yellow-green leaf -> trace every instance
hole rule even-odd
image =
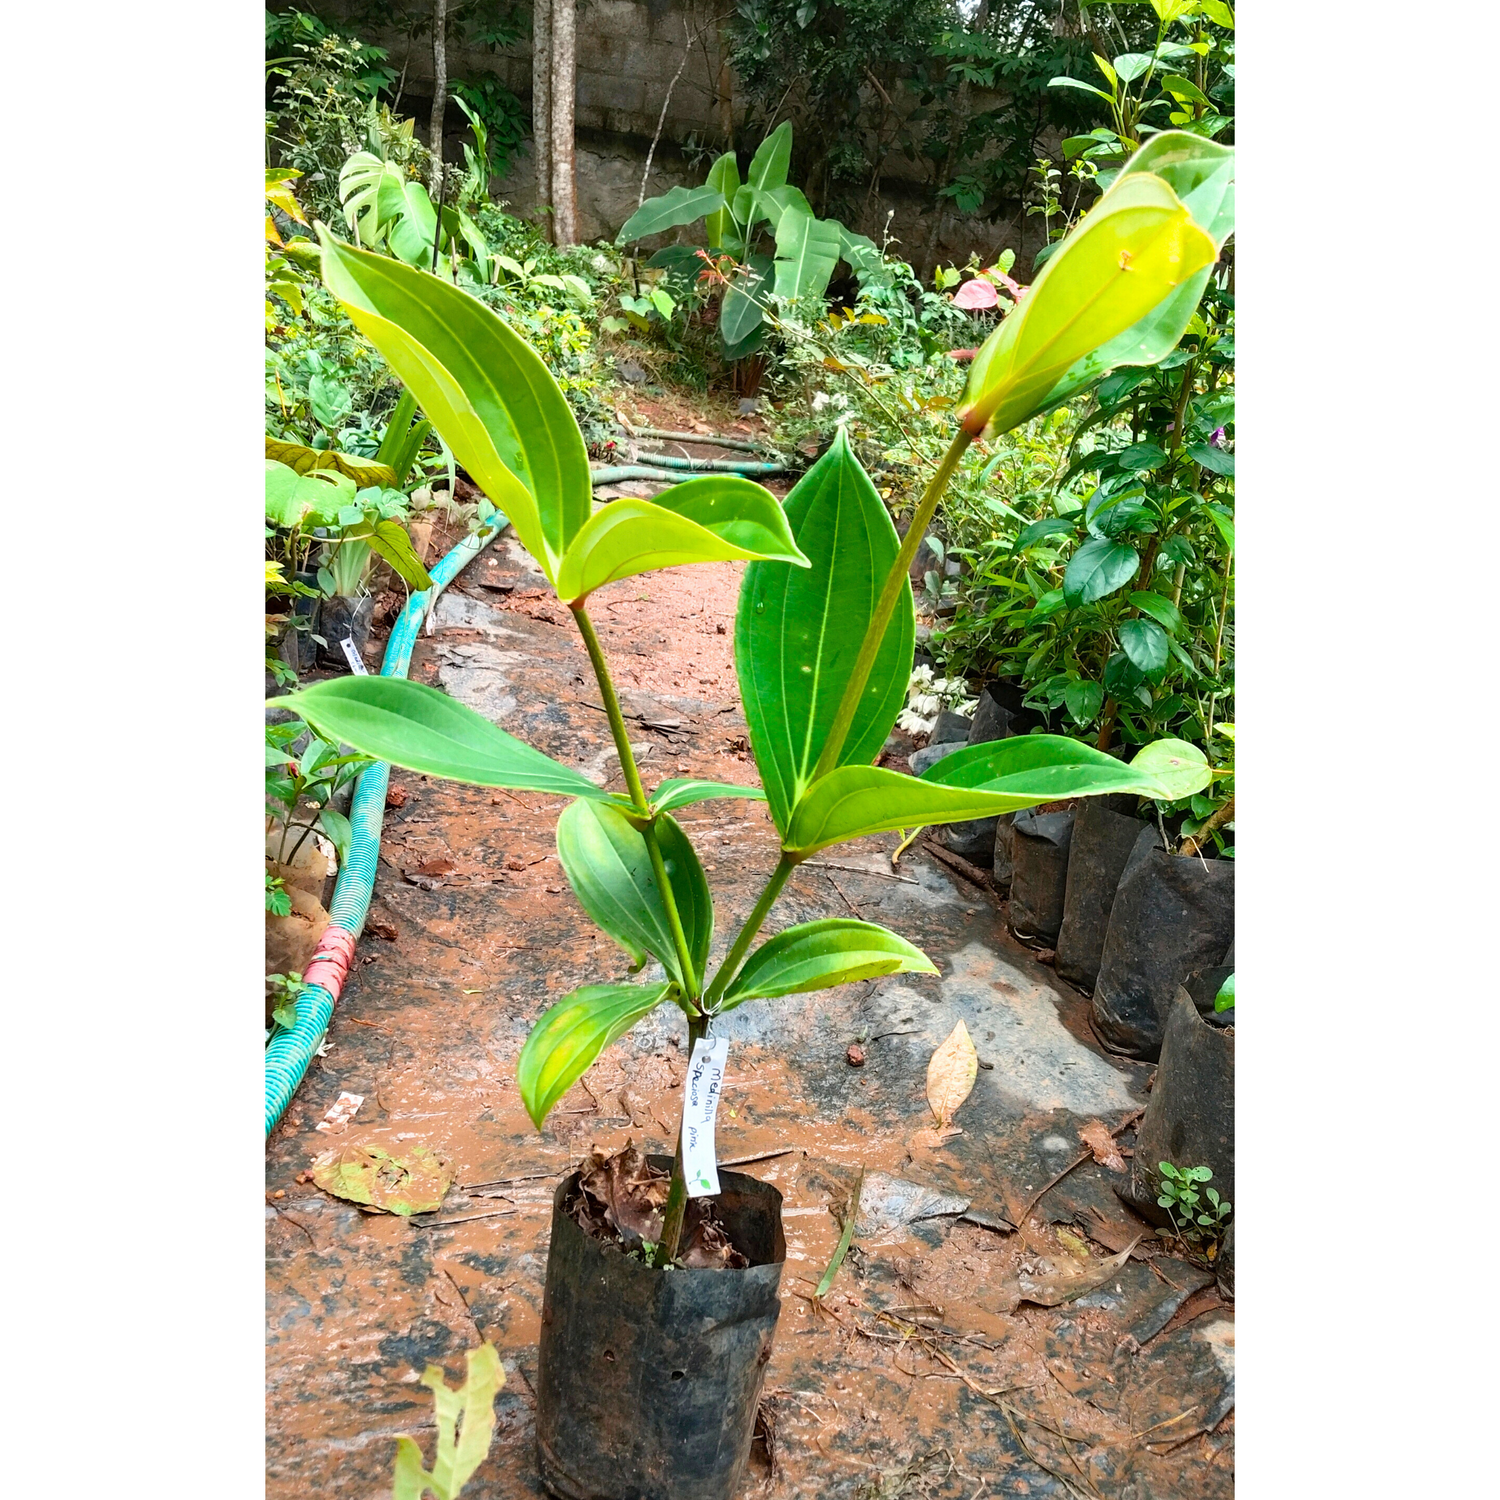
[[[394,470],[384,463],[333,450],[319,450],[273,438],[268,434],[265,438],[265,457],[283,463],[299,474],[328,470],[342,474],[355,481],[356,488],[381,487],[395,488],[399,482]]]
[[[937,973],[936,969],[921,951],[894,932],[874,924],[843,917],[800,924],[768,938],[750,957],[727,988],[720,1010],[728,1010],[747,1000],[809,992],[897,972]]]
[[[494,1400],[506,1381],[498,1352],[492,1344],[486,1342],[466,1353],[467,1376],[456,1392],[448,1387],[441,1367],[428,1364],[420,1383],[433,1391],[438,1439],[432,1473],[424,1471],[420,1447],[410,1437],[397,1438],[397,1456],[394,1470],[392,1500],[419,1500],[427,1490],[438,1500],[455,1500],[489,1453],[495,1427]]]
[[[556,589],[563,600],[576,601],[605,584],[647,571],[709,561],[759,559],[810,566],[793,539],[781,504],[762,486],[738,476],[716,475],[689,480],[659,494],[654,501],[626,497],[601,507],[575,537],[560,565]]]
[[[609,1044],[668,997],[670,981],[651,985],[615,984],[580,987],[546,1012],[530,1032],[517,1063],[517,1081],[525,1109],[539,1130],[548,1112]]]
[[[325,284],[402,380],[462,466],[508,519],[549,580],[555,581],[560,560],[590,514],[592,495],[586,450],[570,408],[545,364],[523,339],[484,304],[441,279],[384,256],[354,249],[318,226],[324,249],[322,265]]]

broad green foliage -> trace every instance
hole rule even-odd
[[[1100,346],[1132,327],[1216,257],[1216,247],[1164,180],[1148,173],[1134,172],[1120,178],[1046,264],[1019,305],[988,338],[973,362],[963,415],[965,431],[998,433],[1012,428],[1048,404],[1051,391],[1070,368]]]
[[[558,856],[568,879],[588,915],[625,949],[638,969],[650,955],[660,962],[684,994],[697,995],[713,929],[713,906],[705,873],[684,832],[668,813],[655,818],[656,834],[694,971],[684,974],[673,938],[672,926],[645,836],[615,805],[578,800],[563,811],[557,826]]]
[[[332,470],[349,478],[360,488],[375,486],[395,486],[400,482],[396,470],[385,462],[327,449],[321,450],[275,439],[267,435],[265,456],[303,475],[322,470]]]
[[[763,559],[809,565],[792,538],[782,506],[764,487],[737,476],[706,476],[681,483],[657,495],[653,501],[623,498],[601,507],[579,531],[562,562],[556,582],[559,597],[574,602],[607,583],[655,569],[716,560]]]
[[[615,243],[622,244],[704,220],[708,253],[729,256],[740,265],[724,295],[718,324],[724,348],[732,357],[743,350],[761,329],[767,298],[773,296],[792,306],[820,303],[840,258],[853,265],[878,252],[867,238],[852,233],[834,219],[817,219],[803,191],[786,182],[792,147],[792,125],[785,121],[761,142],[742,184],[733,152],[717,158],[701,188],[677,187],[643,204],[621,229]],[[765,228],[774,236],[775,257],[757,247]]]
[[[478,300],[432,276],[384,257],[353,249],[322,231],[324,281],[355,323],[388,360],[462,465],[506,516],[549,579],[555,579],[562,554],[589,517],[591,498],[587,455],[574,418],[549,371],[527,343]]]
[[[595,1060],[601,1051],[667,998],[672,985],[664,982],[652,985],[615,984],[583,986],[549,1009],[531,1030],[517,1062],[517,1081],[522,1100],[533,1123],[540,1129],[549,1111]]]
[[[809,784],[899,542],[889,515],[840,430],[832,447],[795,486],[786,502],[786,515],[798,543],[813,565],[805,571],[759,562],[746,569],[736,618],[735,659],[753,748],[776,826],[786,835],[793,808]],[[909,584],[883,639],[880,653],[838,763],[870,762],[879,751],[903,705],[913,655],[914,623]]]
[[[456,1392],[448,1387],[441,1366],[428,1365],[420,1383],[433,1391],[438,1436],[432,1472],[424,1471],[420,1446],[411,1437],[398,1438],[391,1500],[420,1500],[428,1492],[438,1500],[455,1500],[489,1453],[495,1426],[494,1400],[506,1381],[496,1346],[486,1342],[466,1353],[467,1377]]]
[[[336,678],[310,685],[272,703],[293,710],[331,740],[355,745],[371,756],[426,774],[471,784],[560,794],[573,797],[606,799],[609,795],[577,772],[525,744],[436,689],[404,678],[371,677]]]
[[[938,972],[922,952],[899,936],[875,924],[843,918],[815,921],[788,928],[767,941],[752,954],[726,991],[720,1010],[727,1010],[747,1000],[808,992],[897,972]]]

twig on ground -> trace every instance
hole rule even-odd
[[[1027,1218],[1043,1197],[1080,1165],[1093,1158],[1092,1148],[1088,1148],[1070,1162],[1038,1191],[1024,1206],[1016,1220],[1018,1226],[1024,1226]],[[1134,1113],[1119,1125],[1110,1131],[1111,1138],[1117,1137],[1142,1118],[1146,1110],[1142,1109]]]
[[[997,900],[992,874],[983,870],[929,838],[923,840],[923,848],[963,877]]]

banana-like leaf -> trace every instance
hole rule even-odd
[[[785,121],[762,141],[751,162],[746,181],[748,186],[757,194],[763,194],[782,187],[786,184],[792,145],[792,127],[790,121]]]
[[[394,470],[386,463],[332,450],[318,450],[299,444],[284,441],[265,435],[265,457],[286,465],[301,475],[321,470],[332,470],[353,479],[358,488],[379,487],[396,488],[399,481]]]
[[[439,1500],[457,1500],[463,1487],[482,1464],[491,1446],[495,1425],[494,1401],[506,1379],[496,1346],[482,1341],[478,1348],[466,1353],[467,1377],[456,1391],[449,1388],[440,1365],[428,1365],[420,1382],[434,1392],[438,1438],[432,1473],[423,1470],[420,1446],[410,1437],[398,1437],[397,1459],[394,1467],[392,1500],[420,1500],[427,1489]]]
[[[375,523],[366,539],[371,547],[412,589],[420,591],[431,587],[432,579],[413,548],[407,530],[394,520],[382,520]]]
[[[522,742],[437,689],[401,677],[357,676],[319,682],[268,702],[291,709],[335,743],[345,742],[364,754],[425,774],[477,785],[537,791],[579,798],[606,799],[610,795],[577,772]]]
[[[1154,137],[1131,158],[1120,174],[1148,172],[1165,180],[1213,243],[1217,254],[1234,227],[1234,149],[1182,131],[1166,131]],[[1048,395],[1046,405],[1062,402],[1117,367],[1158,363],[1179,344],[1195,311],[1213,268],[1211,263],[1200,269],[1140,321],[1076,363]]]
[[[816,217],[811,205],[802,190],[789,183],[777,188],[771,189],[756,195],[754,206],[758,214],[769,220],[774,234],[777,230],[784,216],[789,211],[799,212],[810,217]]]
[[[739,799],[766,800],[765,793],[760,789],[689,778],[674,778],[662,782],[651,797],[651,807],[658,812],[669,811],[705,800],[724,799]]]
[[[667,998],[674,987],[669,981],[652,985],[614,984],[580,987],[546,1012],[530,1032],[517,1062],[517,1080],[524,1106],[539,1130],[548,1112],[596,1059],[602,1050]]]
[[[730,207],[739,188],[740,181],[736,157],[732,150],[721,155],[709,170],[705,186],[719,193],[723,201],[723,205],[705,214],[708,249],[737,252],[742,248],[743,236],[735,221]]]
[[[1216,257],[1217,249],[1164,180],[1149,173],[1134,173],[1117,181],[1050,257],[1023,300],[984,343],[972,364],[962,415],[966,431],[997,433],[1011,429],[1041,409],[1066,371],[1091,352],[1132,327]]]
[[[680,186],[646,201],[623,225],[616,238],[616,244],[623,244],[673,228],[687,225],[709,216],[724,213],[728,208],[724,194],[717,186],[707,184],[694,188]]]
[[[936,968],[920,950],[896,934],[880,926],[852,919],[834,918],[797,925],[772,937],[751,955],[727,989],[720,1010],[727,1010],[749,999],[772,998],[817,990],[897,972],[937,973]]]
[[[336,240],[320,227],[324,245],[323,274],[328,288],[401,378],[456,458],[513,525],[519,538],[551,581],[572,538],[590,517],[592,494],[586,449],[571,410],[547,367],[525,341],[481,302],[442,280],[383,256],[356,250]]]
[[[841,233],[841,257],[854,271],[869,270],[879,265],[882,259],[880,249],[868,237],[852,232],[837,221],[829,221],[836,224]]]
[[[900,547],[887,511],[840,429],[832,447],[798,482],[786,501],[786,515],[798,544],[813,564],[807,571],[754,562],[746,570],[736,615],[736,668],[756,760],[776,826],[784,836],[820,756],[882,586]],[[868,763],[876,757],[903,705],[913,659],[914,617],[910,585],[905,584],[842,750],[840,765]]]
[[[561,813],[556,832],[558,855],[569,881],[588,915],[626,950],[638,967],[650,953],[685,992],[696,995],[712,935],[713,906],[705,875],[691,844],[675,820],[665,813],[655,821],[656,834],[696,974],[684,976],[645,838],[623,811],[611,803],[576,801]]]
[[[839,225],[789,207],[780,217],[776,230],[775,289],[776,296],[791,299],[821,299],[844,248]]]
[[[781,504],[764,487],[740,476],[714,475],[688,480],[657,495],[653,501],[625,497],[601,507],[578,533],[561,562],[557,578],[558,597],[572,602],[611,582],[651,570],[719,560],[767,559],[810,566],[792,538]]]
[[[871,833],[994,816],[1065,798],[1129,792],[1163,801],[1176,800],[1190,781],[1197,791],[1210,780],[1207,763],[1195,748],[1174,741],[1170,767],[1148,756],[1144,767],[1126,764],[1062,736],[1031,735],[965,748],[942,760],[920,779],[868,765],[846,765],[816,782],[798,803],[784,847],[804,858],[824,847]]]
[[[769,281],[774,263],[772,257],[760,253],[749,257],[748,264],[750,275],[739,275],[724,294],[719,323],[720,334],[726,348],[740,344],[751,335],[763,320],[762,306],[769,289]]]

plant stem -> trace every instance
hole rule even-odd
[[[939,501],[974,436],[960,427],[917,506],[898,554],[887,576],[812,779],[816,780],[835,769],[909,570]]]
[[[704,1009],[711,1012],[737,972],[749,947],[797,863],[791,856],[783,852],[779,861],[704,997]]]
[[[682,1129],[680,1122],[667,1203],[664,1212],[662,1233],[657,1262],[658,1268],[670,1265],[678,1256],[686,1203],[686,1195],[682,1148]],[[707,1033],[708,1018],[702,1015],[688,1018],[688,1051],[689,1063],[695,1043]],[[686,1106],[687,1093],[684,1087],[684,1111]]]
[[[624,718],[595,629],[582,603],[569,604],[584,641],[600,691],[629,792],[639,814],[644,818],[649,818],[649,805],[630,743]],[[661,896],[684,982],[690,1017],[701,988],[701,977],[696,973],[652,818],[641,829]]]

